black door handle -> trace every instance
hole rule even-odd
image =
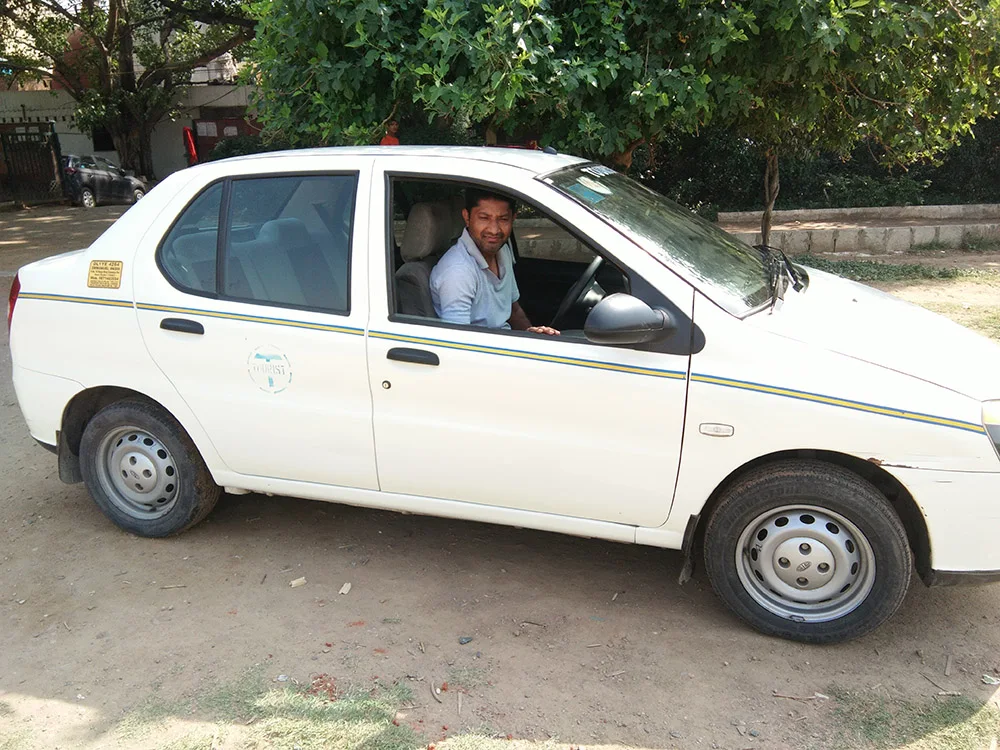
[[[438,366],[440,362],[438,355],[432,352],[424,350],[408,348],[391,348],[387,354],[387,358],[391,360],[434,366]]]
[[[204,328],[202,324],[196,321],[178,318],[163,318],[160,324],[161,329],[185,333],[200,335],[204,335]]]

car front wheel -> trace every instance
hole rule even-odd
[[[803,461],[774,464],[752,471],[729,488],[713,511],[706,526],[704,551],[707,571],[716,592],[737,615],[762,632],[804,642],[829,643],[845,641],[869,633],[888,619],[902,604],[912,575],[913,562],[902,523],[884,496],[872,484],[843,468],[819,462]]]
[[[132,191],[132,203],[135,203],[142,199],[145,195],[144,190],[137,188]]]
[[[173,417],[155,405],[141,401],[126,400],[114,403],[101,410],[87,424],[80,443],[81,472],[90,493],[97,505],[113,522],[126,531],[145,537],[162,537],[178,533],[201,521],[213,508],[220,493],[194,444]]]

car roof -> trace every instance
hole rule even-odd
[[[549,153],[539,150],[499,147],[439,146],[365,146],[361,147],[333,147],[287,150],[233,157],[215,162],[207,162],[218,164],[224,162],[277,159],[306,158],[314,159],[318,156],[371,156],[383,159],[418,156],[466,159],[514,166],[540,174],[551,172],[574,164],[587,163],[585,159],[567,154]]]

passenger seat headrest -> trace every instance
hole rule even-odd
[[[307,245],[313,242],[304,223],[300,219],[292,218],[283,218],[269,221],[263,224],[258,235],[258,240],[275,244],[277,247]]]
[[[451,243],[460,235],[464,225],[461,215],[461,208],[456,200],[416,203],[410,210],[401,247],[401,255],[405,262],[416,261],[447,250]]]

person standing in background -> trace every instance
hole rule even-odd
[[[397,136],[399,128],[399,123],[395,120],[391,120],[388,124],[386,133],[381,140],[379,145],[386,146],[392,146],[401,145]]]

